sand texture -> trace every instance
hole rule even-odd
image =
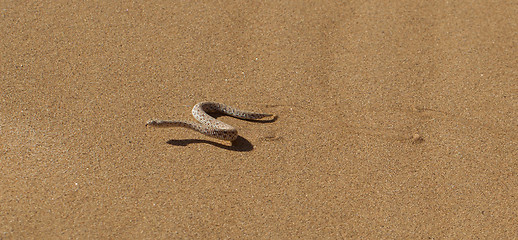
[[[518,233],[518,1],[416,1],[347,2],[329,1],[137,1],[0,1],[0,239],[400,239],[517,239]],[[227,116],[217,118],[239,129],[239,139],[233,143],[214,139],[187,129],[145,127],[149,119],[193,120],[191,108],[201,101],[216,101],[245,110],[276,114],[279,119],[268,122],[245,121]]]

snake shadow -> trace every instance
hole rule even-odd
[[[202,143],[212,145],[224,149],[234,151],[243,152],[247,152],[252,151],[254,147],[251,142],[244,138],[240,136],[236,140],[232,141],[232,145],[230,146],[215,142],[206,140],[194,139],[184,139],[178,140],[172,139],[166,142],[169,144],[176,146],[186,146],[190,144],[197,144]],[[250,122],[267,123],[275,122],[279,117],[275,114],[272,119],[266,120],[259,120],[239,119]],[[217,113],[210,113],[210,115],[217,119],[222,116],[226,116],[228,115]]]
[[[250,142],[244,138],[240,136],[236,139],[236,140],[231,142],[232,144],[233,145],[229,146],[219,143],[211,141],[206,140],[194,139],[186,139],[176,140],[172,139],[166,142],[168,143],[168,144],[176,146],[186,146],[190,144],[197,144],[201,143],[208,144],[224,149],[233,151],[244,152],[248,152],[254,149],[253,145]]]

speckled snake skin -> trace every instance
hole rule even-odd
[[[272,114],[266,114],[243,111],[220,103],[212,102],[202,102],[195,105],[192,110],[193,116],[201,123],[182,121],[160,120],[151,120],[146,123],[146,126],[161,127],[182,127],[192,129],[208,136],[223,140],[233,141],[237,139],[238,135],[237,130],[233,127],[212,117],[207,113],[215,113],[217,112],[226,114],[237,118],[249,120],[255,120],[273,116]]]

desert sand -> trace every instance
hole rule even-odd
[[[514,1],[369,1],[342,3],[335,1],[287,1],[264,3],[257,1],[204,1],[78,2],[60,1],[36,2],[3,1],[0,5],[0,86],[0,239],[224,239],[518,239],[518,4]],[[226,116],[217,118],[239,129],[240,138],[234,143],[219,140],[182,128],[155,129],[144,126],[149,119],[193,120],[190,109],[200,101],[216,101],[242,109],[279,115],[275,122],[248,122]]]

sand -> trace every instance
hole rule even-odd
[[[224,238],[303,239],[509,239],[518,237],[518,4],[512,1],[381,1],[342,3],[331,1],[285,1],[278,3],[227,1],[186,1],[96,2],[86,3],[63,1],[35,2],[4,1],[0,5],[1,90],[0,106],[0,239],[45,239],[68,238],[91,239],[220,239]],[[240,139],[233,144],[208,137],[186,129],[153,129],[143,125],[150,119],[192,119],[191,107],[200,101],[216,101],[247,110],[277,114],[279,118],[273,122],[249,122],[225,116],[218,119],[239,128]]]

